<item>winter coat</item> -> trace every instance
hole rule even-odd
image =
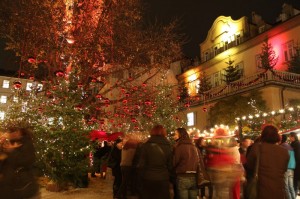
[[[31,197],[38,193],[39,187],[37,181],[34,174],[34,165],[36,156],[35,155],[35,150],[32,142],[28,137],[23,137],[22,142],[22,146],[15,149],[11,152],[7,153],[8,157],[0,162],[0,188],[1,198],[20,199],[24,196]]]
[[[179,139],[174,149],[174,157],[173,161],[176,174],[181,174],[186,173],[195,172],[197,171],[198,159],[197,149],[194,144],[193,144],[191,139]]]
[[[265,143],[255,143],[252,147],[247,156],[247,168],[254,171],[258,152],[260,153],[260,159],[258,173],[258,195],[257,199],[264,199],[268,198],[277,199],[281,199],[285,198],[285,192],[284,175],[287,169],[289,158],[288,151],[281,146],[275,144]]]
[[[138,164],[138,168],[139,168],[141,172],[141,176],[143,179],[156,181],[165,180],[169,180],[170,176],[170,173],[172,169],[172,148],[170,143],[165,137],[159,136],[151,136],[149,140],[143,144],[142,145],[140,149],[140,158]]]
[[[281,146],[288,150],[290,158],[289,161],[288,165],[288,169],[295,169],[296,165],[295,157],[293,148],[289,145],[291,144],[286,143],[282,143]]]
[[[291,144],[292,149],[293,147],[295,157],[296,165],[294,172],[294,179],[297,179],[299,182],[300,178],[300,142],[298,141],[293,141]]]

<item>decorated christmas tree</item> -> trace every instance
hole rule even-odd
[[[205,72],[201,72],[199,80],[199,86],[198,93],[201,94],[205,94],[203,93],[211,89],[212,87],[211,83],[208,78]]]
[[[13,113],[14,108],[8,109],[3,125],[18,125],[24,123],[33,129],[39,166],[43,173],[58,183],[62,184],[69,182],[78,186],[85,186],[84,180],[88,167],[88,154],[90,150],[89,133],[92,129],[102,129],[106,131],[119,130],[126,132],[132,128],[131,123],[137,118],[143,117],[145,112],[138,110],[139,102],[147,107],[154,98],[150,99],[150,95],[143,94],[145,85],[158,75],[166,74],[171,62],[181,55],[181,41],[174,32],[177,23],[171,23],[166,26],[144,24],[142,16],[142,6],[139,0],[106,1],[100,0],[64,0],[54,1],[50,0],[42,1],[30,0],[26,1],[20,0],[13,1],[3,0],[0,7],[3,14],[0,19],[0,29],[1,35],[7,42],[7,50],[13,50],[20,59],[19,77],[30,79],[34,84],[42,85],[40,89],[33,89],[29,92],[18,90],[20,99],[11,105],[18,109],[26,110]],[[124,106],[128,102],[134,106]],[[21,122],[11,122],[18,118]],[[122,109],[123,113],[118,109]]]
[[[225,79],[223,81],[227,83],[225,84],[230,84],[230,83],[239,79],[240,79],[241,75],[242,75],[240,69],[236,66],[233,65],[234,61],[229,58],[229,61],[225,63],[228,65],[227,68],[224,69],[225,73],[224,75]]]
[[[273,70],[278,61],[278,57],[273,49],[273,47],[268,41],[268,39],[266,39],[262,46],[261,54],[260,55],[260,59],[261,63],[259,67],[267,71],[268,70]]]

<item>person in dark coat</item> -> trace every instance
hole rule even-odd
[[[258,177],[258,192],[257,199],[264,199],[268,198],[277,199],[282,199],[286,198],[284,176],[286,171],[287,171],[289,159],[289,154],[287,150],[281,146],[277,145],[280,141],[280,137],[278,133],[278,129],[271,125],[266,125],[263,129],[261,135],[261,143],[253,143],[252,147],[247,156],[247,168],[253,171],[255,170],[256,161],[259,153],[260,159],[259,158]]]
[[[5,135],[6,137],[5,142],[2,142],[1,146],[0,174],[0,188],[1,198],[18,199],[29,198],[33,197],[38,196],[39,192],[39,186],[35,177],[34,172],[35,155],[35,151],[32,139],[31,134],[28,129],[22,128],[9,128]]]
[[[141,170],[142,184],[142,192],[141,194],[143,199],[170,199],[170,192],[169,188],[170,180],[170,173],[172,169],[172,147],[170,143],[166,137],[167,133],[165,129],[162,125],[155,125],[150,132],[151,137],[141,146],[141,150],[140,159],[138,164]]]
[[[174,149],[174,154],[173,165],[175,169],[176,175],[177,192],[179,196],[179,198],[184,199],[196,199],[198,194],[198,190],[196,180],[196,176],[199,159],[198,157],[198,153],[197,149],[190,138],[185,128],[179,128],[175,130],[175,134],[178,134],[179,139],[175,148]]]
[[[296,166],[294,172],[294,184],[295,194],[298,195],[299,195],[300,177],[300,142],[299,142],[297,134],[295,132],[291,132],[289,135],[289,137],[291,144],[290,144],[294,151],[295,160],[296,162]]]
[[[115,199],[119,198],[118,195],[122,181],[122,176],[120,164],[121,162],[121,153],[123,145],[122,139],[118,138],[115,142],[113,147],[109,159],[108,157],[108,161],[107,165],[112,169],[112,175],[114,176],[113,187],[113,198]]]

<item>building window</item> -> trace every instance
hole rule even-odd
[[[7,96],[2,95],[0,99],[0,102],[3,103],[7,103]]]
[[[4,120],[5,114],[5,112],[1,111],[0,112],[0,120]]]
[[[32,83],[30,82],[28,82],[26,86],[26,90],[29,91],[33,90],[32,89]]]
[[[294,55],[294,42],[292,41],[290,41],[284,44],[283,45],[282,47],[285,61],[287,62],[291,60]]]
[[[205,52],[204,60],[207,61],[209,60],[209,52]]]
[[[239,69],[241,76],[242,78],[244,75],[244,63],[242,62],[238,62],[240,63],[236,64],[236,68]]]
[[[218,47],[216,47],[218,46],[214,47],[214,55],[215,57],[218,53]]]
[[[221,77],[220,72],[217,72],[213,74],[212,77],[212,85],[213,87],[217,87],[217,86],[221,85],[221,80],[220,75]]]
[[[224,50],[227,50],[229,48],[229,44],[227,40],[224,44]]]
[[[191,113],[187,113],[187,126],[194,126],[195,124],[195,113],[193,112],[189,112]]]
[[[237,36],[236,34],[236,45],[239,45],[241,42],[241,37],[239,33]]]
[[[3,80],[3,84],[2,87],[5,88],[9,88],[10,81],[8,80]]]
[[[255,56],[256,70],[258,71],[262,70],[261,65],[261,59],[260,54],[258,54]]]

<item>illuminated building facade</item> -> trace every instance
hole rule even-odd
[[[300,11],[285,3],[282,8],[282,12],[278,18],[276,23],[271,25],[266,23],[259,15],[252,13],[252,17],[251,21],[245,16],[235,20],[230,17],[222,16],[218,17],[214,22],[208,33],[205,41],[200,44],[200,63],[196,66],[190,67],[181,74],[178,78],[179,82],[184,82],[187,88],[190,96],[188,102],[187,107],[184,111],[189,118],[188,127],[204,130],[206,126],[211,126],[216,124],[208,118],[208,110],[219,100],[230,96],[239,94],[244,95],[250,92],[256,91],[260,91],[264,100],[265,100],[269,110],[279,110],[284,108],[288,105],[290,100],[300,99],[300,75],[287,72],[287,64],[296,53],[296,49],[300,47]],[[260,67],[261,63],[260,55],[262,51],[262,46],[266,40],[271,44],[278,59],[273,72],[264,70]],[[224,71],[230,60],[234,61],[234,66],[238,68],[241,73],[241,77],[237,80],[229,84],[224,83]],[[200,75],[205,73],[212,88],[201,94],[198,92],[200,87],[199,83]]]

